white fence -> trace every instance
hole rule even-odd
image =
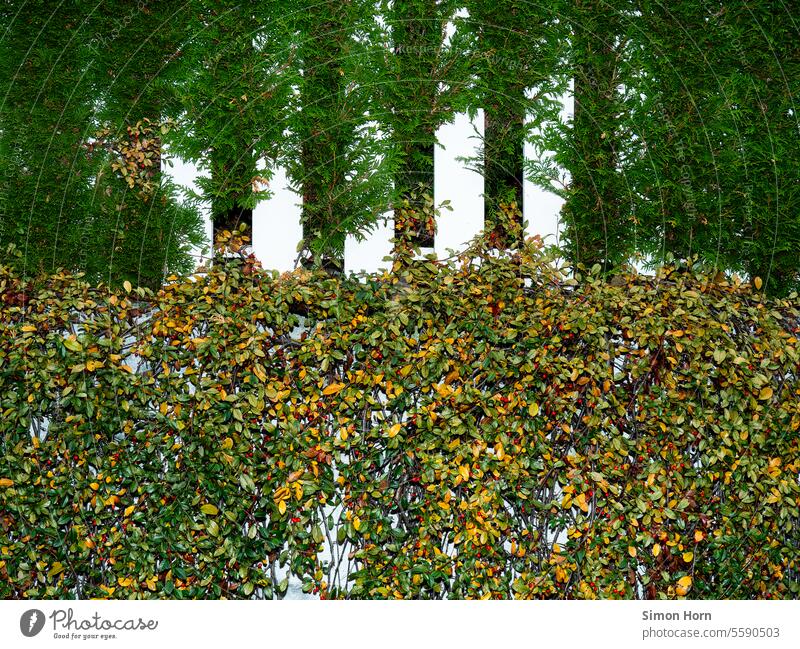
[[[454,122],[441,128],[438,134],[441,145],[435,149],[435,201],[437,205],[446,200],[451,201],[452,211],[444,210],[437,224],[436,254],[444,257],[449,249],[458,250],[483,228],[483,177],[468,168],[458,158],[476,156],[479,148],[479,138],[484,128],[482,111],[472,124],[466,115],[458,115]],[[282,271],[293,269],[297,253],[296,249],[301,237],[300,212],[301,197],[289,189],[285,171],[278,168],[270,184],[273,196],[257,206],[253,216],[253,246],[256,255],[265,267]],[[559,213],[562,200],[524,181],[524,215],[528,235],[538,234],[552,242],[559,234]],[[388,213],[387,222],[382,224],[363,241],[359,242],[352,237],[347,241],[345,253],[346,269],[350,271],[374,271],[387,265],[382,259],[391,254],[392,220]],[[172,176],[179,185],[191,185],[198,172],[193,166],[179,160],[173,160]],[[528,158],[533,156],[533,148],[527,145],[525,153]],[[209,242],[211,237],[211,222],[207,220],[206,226]]]

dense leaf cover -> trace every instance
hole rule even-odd
[[[174,278],[158,293],[128,285],[115,291],[63,273],[26,281],[5,265],[0,268],[0,592],[3,598],[110,597],[282,597],[292,572],[306,590],[327,598],[788,598],[800,595],[798,571],[800,309],[796,298],[768,300],[735,278],[707,278],[686,267],[665,269],[654,276],[621,274],[609,282],[590,272],[568,274],[544,255],[538,238],[508,253],[479,238],[464,253],[445,262],[400,260],[381,276],[333,277],[302,270],[277,276],[244,254],[192,277]]]

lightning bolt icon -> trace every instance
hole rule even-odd
[[[31,614],[29,621],[29,631],[32,631],[37,622],[38,618],[38,615],[36,611],[32,611]]]

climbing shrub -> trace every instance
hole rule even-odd
[[[228,248],[241,251],[192,277],[174,277],[157,293],[127,284],[116,291],[64,273],[30,279],[0,266],[0,596],[7,598],[219,598],[284,597],[291,583],[324,598],[791,598],[799,596],[800,412],[798,296],[772,301],[736,278],[706,277],[691,267],[665,268],[656,275],[568,273],[545,255],[537,238],[508,253],[483,238],[449,261],[404,261],[382,275],[333,277],[301,270],[281,275],[263,270],[234,237]]]

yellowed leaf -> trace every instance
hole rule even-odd
[[[326,396],[338,393],[343,389],[344,389],[345,385],[341,383],[335,383],[326,387],[321,393]]]
[[[200,507],[202,513],[209,515],[217,515],[219,511],[217,507],[212,504],[205,504]]]

